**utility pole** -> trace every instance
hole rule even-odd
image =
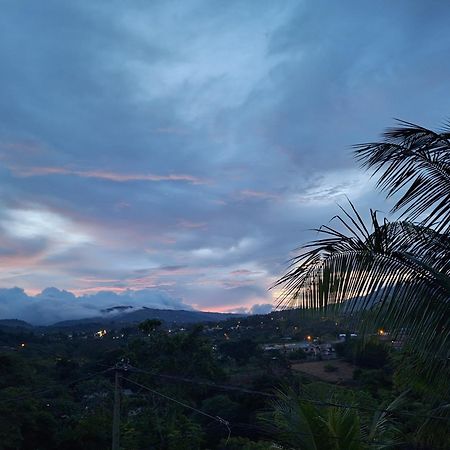
[[[113,419],[112,432],[112,450],[119,450],[120,446],[120,402],[121,398],[120,373],[119,366],[118,363],[115,367],[115,376],[114,399]]]
[[[119,363],[115,364],[115,375],[114,398],[113,416],[112,433],[112,450],[120,450],[120,422],[121,384],[120,380],[122,372],[126,372],[129,368],[129,363],[128,359],[122,358]]]

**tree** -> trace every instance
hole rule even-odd
[[[155,331],[160,327],[162,323],[160,320],[156,319],[147,319],[139,324],[138,327],[143,333],[148,334]]]
[[[238,341],[225,341],[219,345],[219,352],[226,356],[234,359],[240,365],[247,363],[250,357],[258,355],[261,352],[256,342],[248,338],[245,338]]]
[[[448,366],[450,327],[450,127],[439,133],[402,121],[398,127],[387,131],[382,142],[364,144],[356,146],[356,156],[363,166],[374,171],[374,175],[379,175],[378,186],[390,196],[401,195],[391,212],[404,211],[397,220],[391,222],[386,219],[379,221],[376,212],[371,211],[371,227],[367,226],[351,202],[349,212],[342,208],[342,214],[335,217],[341,227],[323,226],[317,230],[322,238],[303,245],[301,254],[294,258],[288,272],[275,284],[283,287],[278,307],[297,307],[324,311],[337,310],[357,317],[360,324],[386,327],[394,335],[407,341],[410,350],[422,361],[427,361],[428,373],[446,373]]]
[[[261,418],[265,423],[273,427],[272,433],[281,444],[287,448],[292,448],[306,450],[359,450],[373,448],[392,448],[398,434],[398,430],[390,416],[400,405],[403,401],[403,396],[398,397],[390,403],[375,411],[368,425],[363,425],[357,406],[343,407],[338,405],[333,398],[326,402],[308,399],[305,392],[299,395],[292,389],[278,391],[276,399],[272,402],[273,412],[272,416]]]

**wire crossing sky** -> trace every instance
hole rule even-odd
[[[119,304],[206,310],[268,312],[275,294],[266,289],[284,272],[291,251],[314,235],[307,230],[328,222],[348,196],[362,212],[375,207],[387,213],[390,207],[352,157],[350,145],[375,140],[395,117],[436,129],[449,117],[450,54],[449,3],[442,1],[312,1],[155,1],[23,2],[8,0],[1,3],[0,32],[0,317],[26,317],[31,300],[37,313],[50,318],[75,318],[98,314],[101,309]]]

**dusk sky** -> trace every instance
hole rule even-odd
[[[267,312],[277,293],[267,289],[284,271],[292,250],[316,235],[307,230],[327,222],[349,198],[365,213],[371,206],[388,214],[390,205],[352,158],[351,145],[374,140],[398,118],[438,129],[450,115],[450,3],[446,1],[109,1],[28,1],[8,0],[1,2],[0,27],[0,317],[29,317],[23,312],[30,298],[50,286],[81,296],[87,310],[120,303],[206,310]],[[39,299],[59,312],[58,318],[77,317],[71,305],[78,300],[69,294],[48,289]]]

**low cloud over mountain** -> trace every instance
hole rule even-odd
[[[121,311],[116,309],[105,313],[107,309],[119,306],[131,306],[128,311],[145,307],[161,309],[175,309],[194,310],[190,306],[162,291],[147,289],[134,291],[130,290],[120,293],[102,291],[95,294],[85,295],[78,297],[70,292],[51,287],[44,290],[36,296],[28,296],[24,290],[19,288],[5,289],[0,289],[0,319],[14,318],[24,320],[35,325],[46,325],[64,320],[94,317],[107,314],[112,315]]]
[[[82,319],[96,317],[112,317],[117,314],[131,312],[144,308],[150,308],[166,310],[179,310],[198,311],[190,305],[184,303],[182,299],[173,297],[166,292],[153,289],[129,290],[119,293],[105,291],[77,296],[71,292],[51,287],[34,296],[29,295],[21,288],[16,287],[8,289],[0,289],[0,319],[19,319],[35,325],[49,325],[61,321]],[[255,304],[248,307],[237,308],[226,312],[244,314],[268,314],[272,309],[272,304]]]

